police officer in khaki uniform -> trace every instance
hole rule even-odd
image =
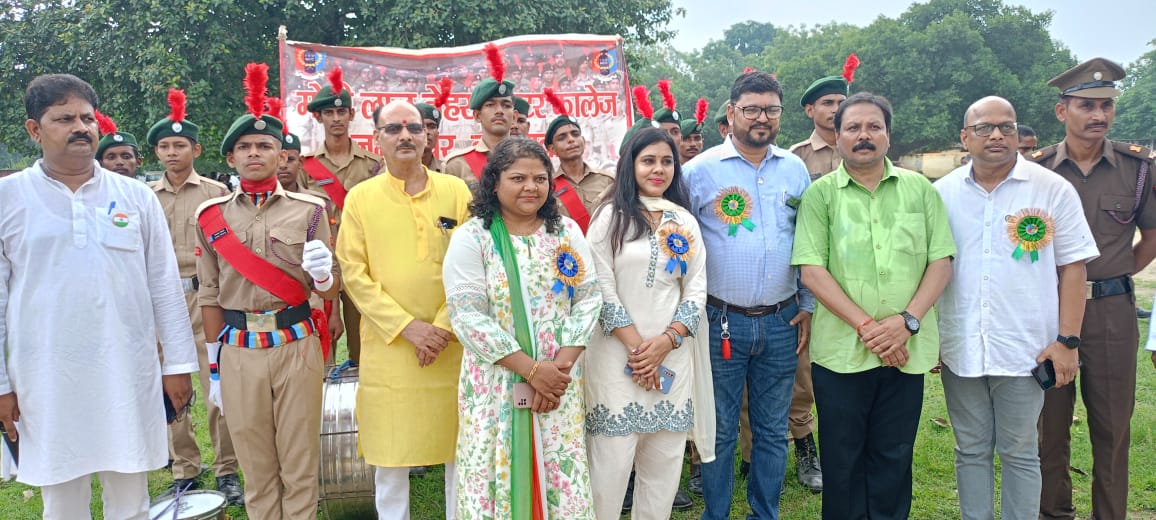
[[[329,76],[331,84],[324,86],[307,106],[312,115],[324,127],[325,139],[322,145],[305,156],[300,184],[307,189],[326,192],[338,207],[338,213],[342,208],[345,194],[356,185],[376,174],[382,162],[382,158],[356,144],[349,135],[349,130],[355,117],[350,90],[344,87],[339,68],[333,70]],[[349,298],[342,293],[341,306],[350,362],[357,364],[360,354],[360,313]],[[314,176],[310,170],[316,169],[315,162],[336,179]]]
[[[1115,98],[1121,94],[1115,83],[1126,76],[1122,67],[1104,58],[1094,58],[1070,69],[1047,82],[1061,91],[1055,112],[1067,130],[1063,142],[1031,153],[1029,158],[1055,171],[1076,186],[1101,256],[1087,264],[1087,304],[1080,338],[1068,338],[1067,347],[1078,348],[1081,365],[1079,386],[1085,404],[1093,456],[1092,505],[1091,517],[1100,520],[1123,520],[1127,515],[1130,420],[1134,409],[1138,336],[1132,275],[1145,267],[1156,255],[1156,207],[1151,199],[1155,153],[1147,149],[1106,139],[1115,115]],[[1040,421],[1040,454],[1043,479],[1040,519],[1073,519],[1077,515],[1072,503],[1072,484],[1070,476],[1070,432],[1077,384],[1047,391]],[[1132,240],[1138,228],[1142,239],[1134,245]]]
[[[263,100],[250,104],[250,112],[237,119],[229,129],[220,147],[230,166],[236,168],[242,180],[238,192],[206,201],[198,210],[198,242],[203,254],[198,258],[199,294],[206,336],[215,340],[208,345],[211,376],[207,399],[216,402],[229,418],[229,427],[245,477],[247,512],[251,518],[303,520],[316,519],[322,392],[324,366],[318,332],[323,330],[324,314],[312,312],[306,298],[315,293],[328,300],[337,296],[339,283],[333,270],[332,239],[323,200],[309,195],[289,192],[280,187],[275,174],[285,155],[282,149],[282,121],[263,112]],[[245,84],[264,84],[258,72],[250,64],[248,73],[258,78]]]
[[[194,168],[194,160],[202,151],[198,139],[199,127],[181,116],[185,111],[183,96],[170,96],[171,112],[152,126],[146,136],[146,141],[154,150],[165,171],[159,180],[149,183],[163,207],[176,255],[186,302],[196,340],[201,388],[209,387],[210,372],[200,308],[196,298],[198,283],[196,263],[198,254],[195,212],[199,205],[210,199],[228,194],[228,188],[223,184],[198,175]],[[205,399],[208,426],[214,452],[212,469],[216,477],[217,489],[225,494],[230,504],[243,505],[243,496],[237,472],[238,463],[226,420],[216,405]],[[173,481],[170,491],[197,489],[202,460],[195,436],[191,416],[187,415],[169,426]]]

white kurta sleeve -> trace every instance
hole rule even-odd
[[[191,373],[199,369],[192,327],[182,290],[178,266],[166,220],[159,201],[154,195],[141,203],[142,235],[149,288],[157,334],[164,352],[163,375]]]

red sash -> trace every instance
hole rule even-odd
[[[308,157],[303,159],[302,165],[306,172],[315,183],[325,191],[334,202],[339,210],[343,210],[344,206],[344,202],[347,192],[340,180],[315,157]]]
[[[243,244],[225,221],[220,205],[214,205],[205,209],[198,218],[198,224],[203,234],[215,251],[246,279],[294,307],[307,303],[310,291],[281,269],[256,254]],[[324,357],[328,357],[329,345],[329,334],[326,316],[321,309],[312,309],[311,316],[320,336]]]
[[[462,156],[479,181],[480,181],[485,166],[488,160],[488,156],[485,154],[476,150],[471,150]]]
[[[577,191],[571,183],[562,176],[555,177],[555,194],[559,200],[567,210],[571,218],[577,223],[584,234],[587,230],[590,220],[590,216]]]

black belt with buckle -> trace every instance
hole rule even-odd
[[[732,311],[748,317],[760,317],[776,313],[795,302],[795,296],[792,296],[774,305],[749,307],[742,307],[728,303],[714,296],[707,295],[707,303],[712,306],[724,309],[728,312]]]
[[[1096,299],[1132,293],[1134,288],[1132,279],[1130,275],[1121,275],[1121,276],[1099,281],[1088,281],[1086,284],[1086,299]]]
[[[292,307],[288,307],[273,314],[248,313],[235,310],[224,310],[224,320],[226,324],[236,329],[260,332],[272,332],[276,330],[285,329],[310,318],[311,310],[309,304]]]

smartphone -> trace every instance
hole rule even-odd
[[[659,391],[664,394],[668,394],[672,387],[675,376],[676,375],[674,371],[662,365],[659,368],[660,384]],[[628,376],[633,376],[633,370],[628,364],[623,371]]]
[[[1043,390],[1047,390],[1055,386],[1056,380],[1054,365],[1052,359],[1044,359],[1046,360],[1030,371],[1032,375]]]
[[[13,461],[18,467],[19,463],[19,441],[11,441],[8,436],[4,426],[0,423],[0,434],[3,438],[3,441],[8,448],[12,456]]]
[[[536,393],[531,384],[524,382],[519,382],[514,384],[514,407],[518,409],[526,409],[531,408]]]

